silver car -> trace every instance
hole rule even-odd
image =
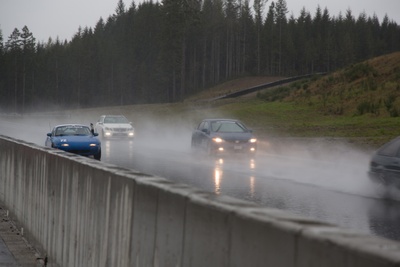
[[[121,115],[102,115],[97,122],[95,127],[97,132],[103,139],[110,138],[126,138],[133,139],[135,135],[134,127],[132,125],[125,116]]]

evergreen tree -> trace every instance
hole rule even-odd
[[[275,3],[271,2],[264,26],[263,34],[264,38],[264,43],[262,51],[266,54],[262,57],[266,63],[265,69],[265,73],[269,75],[273,75],[276,73],[275,62],[275,56],[277,52],[276,45],[276,41],[277,33],[275,21],[276,21],[275,8]]]
[[[22,113],[26,112],[25,111],[26,97],[27,84],[26,86],[27,80],[27,73],[32,74],[28,77],[32,78],[30,82],[31,85],[34,86],[34,78],[33,63],[35,51],[35,39],[32,34],[29,30],[27,26],[24,26],[21,35],[20,34],[22,49],[22,104]],[[32,96],[30,94],[28,101],[30,101]]]
[[[239,47],[238,66],[240,67],[238,71],[240,75],[248,73],[253,73],[260,74],[260,54],[261,44],[260,46],[262,20],[261,20],[258,31],[260,33],[256,34],[257,31],[256,24],[252,16],[251,11],[248,0],[245,0],[240,9],[239,20]]]
[[[261,37],[262,17],[262,12],[264,8],[264,6],[267,2],[269,0],[254,0],[253,5],[255,12],[256,29],[257,33],[257,47],[256,51],[257,57],[257,74],[260,74],[260,70],[261,66],[260,67],[261,61]]]
[[[288,13],[286,1],[284,0],[277,0],[275,8],[276,20],[277,28],[279,32],[278,35],[279,39],[278,40],[278,74],[282,76],[282,65],[283,49],[284,44],[285,46],[286,28],[287,21],[286,14]]]
[[[116,15],[116,17],[121,16],[125,13],[126,10],[124,2],[121,0],[119,0],[117,4],[116,11],[115,9]]]
[[[18,102],[19,70],[20,66],[19,61],[20,59],[22,42],[20,38],[21,34],[19,30],[15,28],[9,38],[5,45],[6,51],[11,59],[12,59],[12,65],[14,80],[14,100],[13,98],[14,106],[14,112],[18,112]],[[9,96],[12,94],[8,94]]]
[[[3,45],[3,34],[1,28],[0,30],[0,55],[4,54],[3,53],[4,48]]]

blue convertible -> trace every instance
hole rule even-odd
[[[93,156],[94,159],[101,160],[101,144],[98,138],[95,136],[99,135],[96,133],[87,126],[78,124],[66,124],[64,125],[59,125],[54,127],[51,133],[47,133],[47,138],[45,144],[46,146],[55,148],[84,156]]]

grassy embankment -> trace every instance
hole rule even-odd
[[[233,80],[209,89],[189,98],[182,103],[170,104],[127,106],[96,109],[89,113],[122,113],[135,122],[136,126],[140,129],[140,124],[150,120],[159,122],[163,125],[189,125],[193,126],[201,119],[205,117],[223,117],[238,118],[244,122],[260,136],[277,137],[323,137],[343,139],[356,144],[367,145],[376,147],[400,134],[400,52],[372,59],[368,61],[353,65],[325,76],[295,82],[286,86],[265,90],[256,94],[237,98],[213,101],[206,101],[212,98],[274,80],[270,77],[256,77]]]

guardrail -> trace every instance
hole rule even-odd
[[[206,192],[181,184],[173,183],[163,178],[148,175],[56,150],[42,147],[0,135],[0,199],[10,211],[13,219],[24,229],[26,239],[48,257],[48,266],[219,266],[272,266],[276,267],[343,266],[400,266],[400,243],[362,234],[277,210],[261,207],[255,204]]]
[[[303,75],[291,77],[272,82],[267,83],[248,88],[243,89],[232,93],[221,96],[211,99],[211,101],[230,98],[235,98],[241,96],[259,91],[265,89],[288,83],[290,83],[299,80],[310,78],[314,76],[320,76],[325,75],[328,73],[326,72],[321,72],[323,73],[318,73]]]

